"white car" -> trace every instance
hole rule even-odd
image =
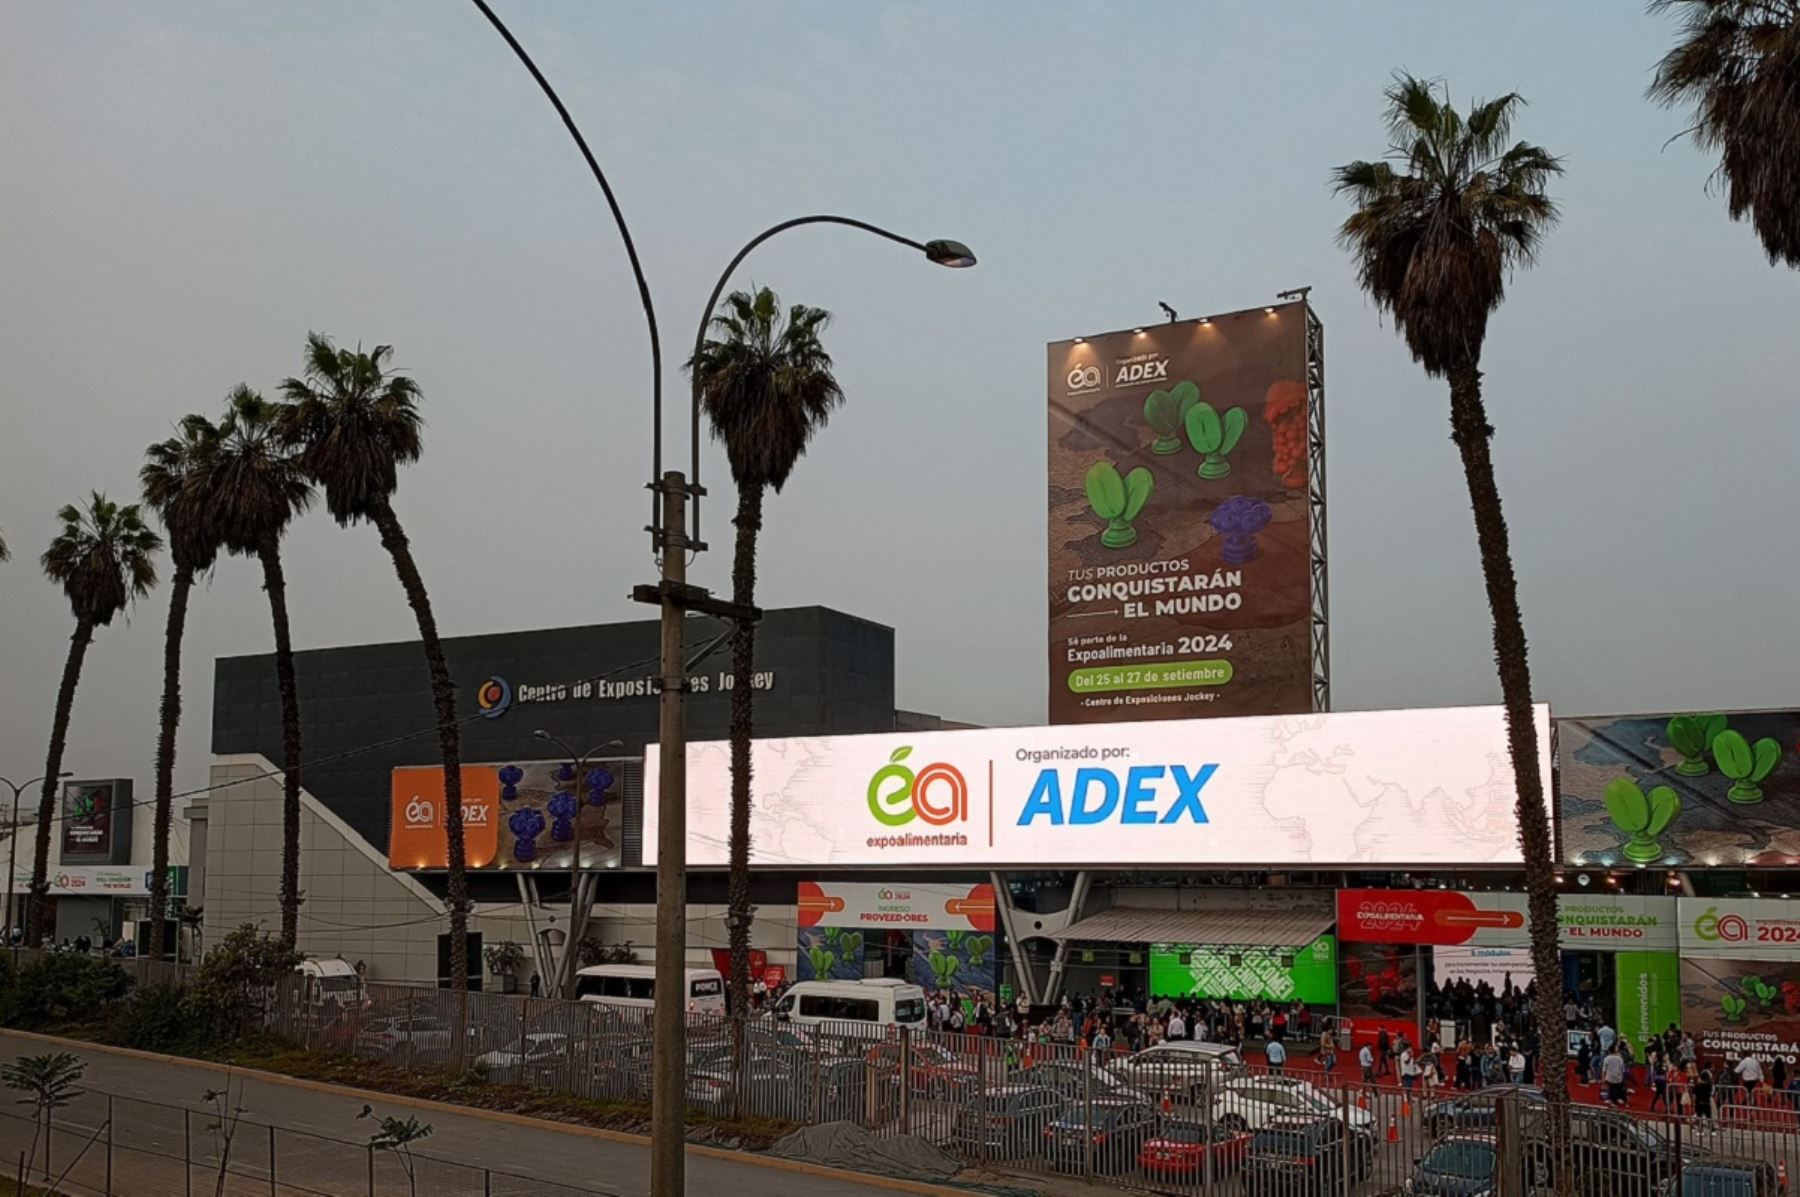
[[[1131,1088],[1150,1094],[1170,1093],[1174,1099],[1186,1102],[1199,1100],[1209,1088],[1243,1070],[1243,1059],[1232,1046],[1199,1041],[1180,1040],[1161,1043],[1105,1066],[1112,1075]]]
[[[487,1068],[489,1076],[495,1081],[529,1083],[540,1073],[553,1071],[562,1066],[570,1057],[570,1038],[563,1033],[530,1033],[500,1048],[484,1053],[476,1061]]]
[[[1352,1129],[1372,1133],[1375,1119],[1369,1111],[1337,1100],[1308,1082],[1297,1078],[1265,1075],[1234,1078],[1224,1082],[1214,1095],[1212,1109],[1213,1120],[1222,1130],[1259,1130],[1276,1116],[1307,1115],[1346,1119]]]

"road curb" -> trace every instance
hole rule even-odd
[[[2,1027],[0,1035],[154,1063],[172,1064],[234,1075],[308,1091],[486,1120],[494,1123],[567,1133],[621,1144],[650,1147],[650,1136],[524,1115],[311,1080],[263,1070],[180,1056],[115,1046]],[[718,1160],[841,1181],[845,1183],[927,1197],[969,1197],[970,1189],[865,1173],[700,1144],[686,1144],[686,1153]]]

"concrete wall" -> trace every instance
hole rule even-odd
[[[369,980],[434,984],[437,974],[437,936],[448,929],[444,905],[409,875],[389,871],[385,858],[312,795],[302,789],[300,949],[305,954],[364,962]],[[209,784],[218,788],[185,812],[197,824],[193,842],[206,846],[205,870],[193,870],[205,886],[189,900],[204,907],[204,939],[210,944],[245,922],[278,931],[283,788],[270,763],[259,754],[215,757]],[[608,904],[602,899],[592,911],[590,936],[610,945],[629,941],[644,963],[654,960],[654,906],[646,903]],[[524,906],[517,902],[477,904],[469,925],[489,946],[511,938],[536,956]],[[753,943],[793,975],[796,915],[793,905],[764,905],[758,909]],[[723,905],[693,905],[689,911],[689,964],[711,966],[710,948],[727,946]],[[537,912],[539,929],[566,924],[567,905]],[[520,983],[539,967],[529,958]]]

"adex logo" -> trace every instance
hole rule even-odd
[[[1120,365],[1114,380],[1114,386],[1122,386],[1168,379],[1170,362],[1167,358],[1126,362]]]
[[[477,694],[478,713],[485,718],[496,718],[502,715],[509,709],[513,699],[513,690],[509,683],[503,678],[496,675],[488,678],[478,687]]]
[[[1096,767],[1077,768],[1065,799],[1060,771],[1051,767],[1041,771],[1016,823],[1026,827],[1041,816],[1051,825],[1094,825],[1113,820],[1126,825],[1172,824],[1187,820],[1199,825],[1210,822],[1200,796],[1220,766],[1209,762],[1191,770],[1183,765],[1130,766],[1123,779],[1111,769]]]
[[[867,788],[868,807],[876,820],[889,827],[899,827],[918,819],[932,826],[943,826],[968,819],[969,803],[968,784],[962,773],[953,766],[940,762],[927,765],[916,772],[903,763],[912,751],[911,746],[902,746],[893,752],[888,763],[873,774]]]
[[[1075,366],[1069,372],[1066,379],[1067,386],[1070,392],[1081,392],[1097,390],[1101,387],[1102,373],[1097,365]]]
[[[1710,942],[1740,943],[1749,940],[1748,922],[1737,914],[1718,915],[1715,907],[1710,907],[1695,919],[1694,930],[1699,939]]]

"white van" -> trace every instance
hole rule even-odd
[[[801,1026],[816,1026],[822,1024],[862,1024],[872,1031],[892,1026],[923,1027],[926,1020],[925,991],[918,986],[888,979],[857,981],[804,981],[793,985],[776,1005],[774,1011],[777,1020]]]
[[[306,989],[308,998],[315,1003],[333,1002],[345,1006],[355,1005],[361,997],[362,982],[354,967],[340,958],[306,957],[297,964],[294,971],[307,979]]]
[[[576,975],[576,995],[579,1000],[629,1008],[652,1009],[655,1003],[655,966],[607,964],[581,968]],[[690,1013],[724,1014],[725,1009],[724,983],[720,973],[713,969],[687,969],[684,974],[685,1008]]]

